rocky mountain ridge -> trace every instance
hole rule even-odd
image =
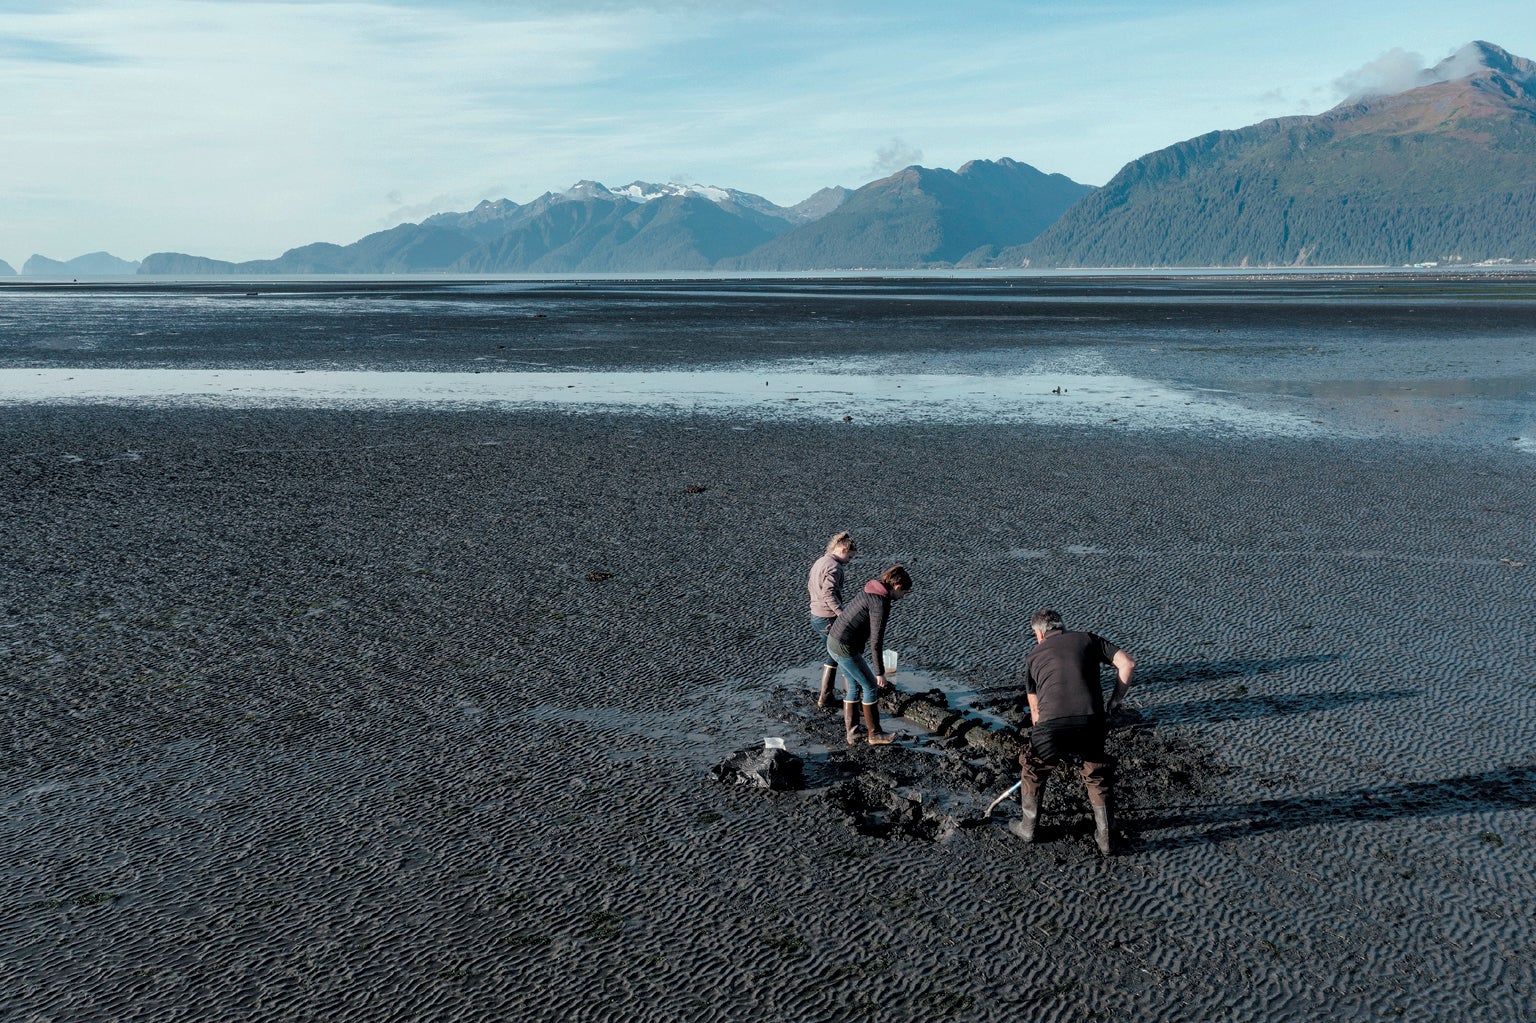
[[[233,263],[178,253],[154,253],[137,268],[141,274],[626,273],[1050,267],[1243,267],[1536,262],[1536,63],[1487,42],[1475,42],[1418,75],[1405,89],[1358,95],[1321,114],[1270,119],[1241,129],[1211,132],[1138,157],[1098,190],[1010,159],[970,161],[957,171],[912,166],[855,190],[828,188],[789,208],[729,187],[635,181],[615,189],[590,180],[521,204],[503,198],[380,231],[346,245],[319,242],[291,249],[275,259]],[[62,263],[33,256],[23,273],[130,273],[129,263],[101,253]]]
[[[974,251],[991,252],[1029,240],[1091,188],[1057,175],[1047,175],[1015,160],[972,161],[956,172],[913,167],[855,190],[825,188],[793,207],[779,207],[761,196],[721,187],[635,182],[613,190],[595,181],[581,181],[562,193],[548,192],[524,205],[505,199],[484,201],[469,211],[444,213],[375,233],[346,246],[318,243],[289,250],[277,259],[231,263],[177,253],[157,253],[145,258],[140,274],[602,273],[695,272],[757,268],[790,269],[817,268],[944,266]],[[830,221],[830,231],[815,228]]]
[[[1138,158],[1032,242],[1000,254],[999,264],[1047,266],[1278,266],[1453,264],[1536,260],[1536,64],[1488,43],[1477,41],[1419,76],[1422,83],[1402,92],[1352,99],[1320,115],[1272,119],[1243,129],[1210,133]]]

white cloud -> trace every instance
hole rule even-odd
[[[1422,55],[1395,48],[1363,66],[1335,80],[1334,87],[1346,102],[1400,92],[1466,77],[1485,67],[1482,55],[1470,43],[1433,66],[1427,66]]]
[[[910,166],[920,164],[923,157],[922,151],[910,146],[901,139],[893,138],[888,144],[877,149],[874,161],[869,172],[876,177],[883,177]]]
[[[502,176],[484,170],[561,149],[561,137],[582,136],[582,109],[570,97],[622,78],[626,61],[690,35],[692,28],[629,12],[503,19],[378,4],[195,3],[145,0],[132,6],[94,3],[60,16],[7,17],[5,28],[51,42],[53,51],[111,55],[93,62],[0,58],[0,91],[35,97],[35,103],[0,106],[0,131],[9,148],[0,188],[7,205],[22,200],[44,218],[54,218],[84,198],[122,207],[141,235],[159,247],[209,247],[208,228],[218,225],[233,259],[275,254],[277,249],[310,240],[295,223],[355,235],[385,212],[376,198],[398,188],[410,207],[440,193],[460,167],[479,168],[472,181]],[[262,225],[287,225],[268,235]]]
[[[1428,84],[1429,76],[1422,55],[1394,48],[1376,59],[1338,78],[1334,84],[1346,102],[1379,95],[1388,95]]]

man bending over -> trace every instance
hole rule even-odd
[[[1111,799],[1115,761],[1105,750],[1108,716],[1119,709],[1130,686],[1135,663],[1130,654],[1093,632],[1065,632],[1061,617],[1055,610],[1039,610],[1030,621],[1037,645],[1025,658],[1025,684],[1032,723],[1029,749],[1020,754],[1022,819],[1009,829],[1026,842],[1033,842],[1043,788],[1052,768],[1066,756],[1079,759],[1095,821],[1095,841],[1102,856],[1113,853]],[[1119,678],[1106,707],[1100,682],[1100,665],[1114,665]]]

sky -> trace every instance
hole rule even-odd
[[[1385,90],[1478,39],[1536,59],[1536,4],[1528,0],[1159,0],[1032,2],[773,0],[565,0],[0,0],[0,256],[18,271],[33,252],[61,260],[101,250],[132,261],[162,250],[233,260],[268,258],[315,240],[346,244],[374,231],[503,196],[522,203],[588,178],[615,187],[637,180],[731,186],[788,206],[829,185],[856,187],[912,164],[956,169],[969,160],[1007,157],[1098,186],[1132,159],[1198,135],[1283,115],[1320,113],[1365,88]]]

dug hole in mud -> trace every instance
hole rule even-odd
[[[987,807],[1019,779],[1018,755],[1029,743],[1029,709],[1022,689],[1007,686],[975,692],[926,670],[903,670],[898,683],[879,700],[883,728],[898,735],[895,744],[876,746],[845,743],[841,704],[818,708],[814,680],[820,666],[784,672],[769,691],[760,712],[783,725],[783,735],[733,753],[710,769],[717,782],[800,793],[832,806],[855,832],[872,837],[944,840],[962,831],[1004,830],[1007,822],[1020,817],[1017,798],[1004,799],[988,817]],[[1211,754],[1178,735],[1164,733],[1132,707],[1111,718],[1107,750],[1118,762],[1115,791],[1117,826],[1122,850],[1134,851],[1138,828],[1154,821],[1159,808],[1199,793],[1205,779],[1224,772]],[[1054,771],[1044,793],[1036,846],[1072,836],[1092,848],[1092,817],[1077,764],[1065,762]]]

